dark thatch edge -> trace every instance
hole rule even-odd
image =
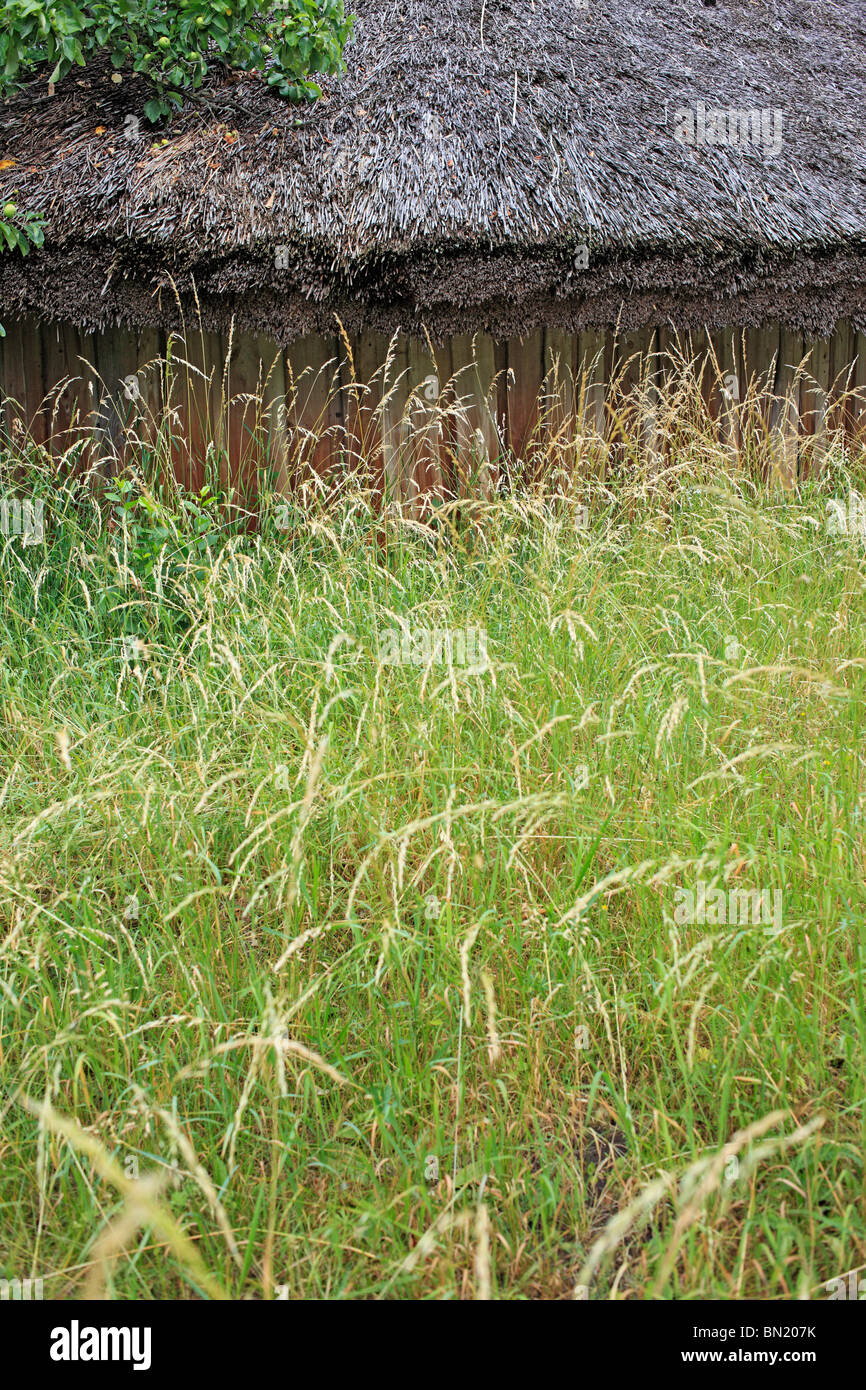
[[[217,78],[165,134],[169,144],[123,138],[126,117],[140,112],[146,93],[136,78],[115,86],[105,65],[69,77],[50,98],[38,82],[0,107],[0,159],[16,159],[0,176],[0,193],[49,218],[45,249],[28,257],[0,256],[0,315],[33,314],[99,330],[115,323],[180,327],[175,287],[188,321],[195,317],[193,286],[206,330],[237,327],[288,342],[307,331],[332,332],[337,315],[349,331],[429,331],[434,338],[477,329],[512,337],[539,327],[748,326],[773,321],[823,337],[844,317],[866,332],[866,2],[858,0],[615,0],[432,0],[355,0],[357,39],[348,51],[346,77],[326,80],[324,98],[309,108],[286,106],[258,78]],[[780,151],[689,148],[674,140],[666,114],[701,101],[728,109],[781,109],[784,135]],[[589,248],[589,269],[575,269],[575,251]]]

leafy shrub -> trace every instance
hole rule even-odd
[[[263,4],[248,0],[175,0],[108,0],[78,4],[71,0],[7,0],[0,24],[0,92],[18,84],[44,65],[53,64],[47,80],[58,81],[76,64],[82,66],[100,51],[108,51],[115,70],[143,75],[153,87],[153,95],[144,108],[147,118],[154,122],[182,106],[185,93],[200,87],[214,61],[239,70],[264,72],[268,84],[288,99],[319,95],[319,88],[309,75],[340,70],[342,50],[352,28],[342,0],[273,0]]]
[[[44,219],[38,214],[28,211],[21,212],[14,201],[8,200],[0,210],[0,249],[18,250],[22,255],[28,255],[31,245],[42,246],[44,238]],[[0,322],[0,337],[5,336],[5,330]]]

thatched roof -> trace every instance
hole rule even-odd
[[[146,97],[137,78],[113,85],[109,69],[74,70],[50,97],[42,80],[0,106],[0,161],[17,161],[0,173],[0,194],[46,214],[49,222],[44,252],[0,258],[0,312],[28,311],[93,327],[117,321],[172,324],[176,315],[169,277],[188,295],[194,280],[206,325],[220,328],[235,314],[239,326],[287,340],[303,331],[331,329],[338,313],[349,329],[426,326],[433,335],[479,329],[514,335],[546,322],[565,328],[672,321],[679,326],[780,320],[818,334],[845,316],[866,328],[866,6],[861,0],[354,0],[356,30],[343,78],[326,79],[323,99],[301,108],[283,103],[257,78],[220,77],[156,141],[144,120],[139,140],[123,136]],[[709,108],[768,111],[773,138],[735,147],[678,142],[683,109],[695,113],[701,101]],[[588,245],[588,269],[574,255]]]

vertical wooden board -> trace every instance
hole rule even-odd
[[[440,460],[443,443],[440,401],[445,384],[441,381],[435,354],[426,340],[411,337],[408,341],[409,387],[407,458],[405,472],[406,500],[419,515],[425,499],[432,494],[441,497],[443,490],[443,478]]]
[[[6,335],[0,342],[0,404],[2,408],[2,424],[12,439],[20,438],[28,425],[26,376],[25,372],[24,343],[26,331],[26,321],[18,319],[5,322]]]
[[[808,354],[802,396],[802,425],[804,433],[817,436],[824,434],[830,384],[830,358],[831,341],[829,337],[821,339],[811,337],[804,340],[804,354]]]
[[[85,468],[92,462],[94,433],[99,404],[99,387],[96,368],[96,334],[83,330],[75,330],[77,352],[76,367],[79,379],[77,436],[85,441],[79,460],[80,467]]]
[[[199,491],[206,479],[208,456],[218,461],[219,478],[210,480],[225,487],[230,475],[225,460],[228,409],[224,367],[228,343],[219,334],[193,329],[185,340],[180,334],[172,334],[166,343],[166,355],[169,365],[166,375],[167,399],[176,417],[172,425],[171,447],[177,476],[190,490]]]
[[[112,355],[112,342],[117,329],[111,327],[94,332],[92,362],[94,370],[94,379],[92,411],[93,464],[103,471],[108,471],[113,465],[119,426],[115,411],[115,405],[111,397],[112,385],[117,389],[119,378],[115,376]]]
[[[701,396],[706,414],[715,420],[719,406],[716,388],[716,375],[712,339],[710,331],[706,327],[692,331],[690,338],[691,358],[694,364],[694,370],[700,383]]]
[[[544,378],[542,394],[546,431],[554,462],[571,474],[576,456],[575,388],[574,375],[575,343],[574,336],[562,330],[546,328],[544,332]]]
[[[785,487],[793,487],[797,480],[799,445],[801,368],[803,356],[803,336],[782,326],[780,333],[779,359],[770,417],[770,427],[774,437],[774,447],[781,481]]]
[[[645,340],[645,332],[640,330],[620,331],[613,337],[611,373],[613,384],[620,384],[623,396],[627,396],[632,388],[640,382],[642,369],[642,353]]]
[[[575,341],[573,335],[562,330],[546,328],[544,332],[544,384],[545,392],[552,406],[557,422],[573,420],[575,399],[574,378]]]
[[[476,398],[475,403],[478,414],[477,428],[481,430],[489,457],[495,457],[499,447],[499,438],[495,415],[498,392],[496,383],[497,371],[497,360],[496,345],[492,337],[487,333],[477,332],[473,339],[473,349],[475,364],[475,382]]]
[[[499,390],[496,384],[496,351],[494,342],[488,334],[456,334],[451,341],[451,353],[454,394],[453,415],[456,444],[457,473],[455,490],[460,494],[490,497],[495,487],[496,467],[494,462],[499,452],[498,433],[494,413]]]
[[[544,370],[543,335],[540,330],[524,338],[508,339],[508,366],[509,380],[508,403],[508,447],[515,458],[524,459],[530,451],[535,441]]]
[[[741,442],[739,405],[741,398],[740,367],[738,357],[737,333],[735,329],[730,328],[722,330],[715,330],[711,335],[714,358],[713,369],[715,378],[714,392],[718,402],[716,412],[720,439],[724,448],[734,456],[738,454]]]
[[[866,442],[866,332],[857,332],[854,336],[855,365],[854,376],[854,389],[855,393],[854,408],[854,429],[856,439],[861,443]]]
[[[356,474],[363,451],[362,440],[366,414],[369,410],[369,404],[364,398],[360,373],[361,334],[350,334],[349,339],[349,349],[344,348],[344,362],[341,376],[344,402],[347,466]]]
[[[353,337],[354,381],[348,386],[347,422],[352,464],[377,492],[381,493],[383,482],[382,446],[380,405],[382,397],[382,380],[389,340],[385,335],[369,332],[363,332]]]
[[[661,366],[666,379],[679,377],[683,368],[684,362],[687,358],[688,344],[684,340],[683,335],[671,324],[665,324],[658,329],[658,344],[661,357]]]
[[[244,507],[254,507],[257,497],[257,470],[262,440],[262,391],[266,372],[256,337],[245,333],[235,333],[225,376],[228,407],[227,434],[227,477],[223,476],[221,467],[221,486],[231,486]]]
[[[163,411],[163,389],[164,335],[158,328],[141,328],[138,333],[138,378],[141,409],[140,424],[142,440],[152,449],[157,444]]]
[[[138,331],[115,327],[96,337],[95,346],[98,371],[102,384],[101,415],[111,437],[121,454],[126,458],[141,434],[143,409],[142,381],[139,369]],[[96,390],[99,395],[100,383],[97,379]]]
[[[713,397],[716,390],[716,344],[712,334],[705,329],[689,330],[678,328],[669,323],[659,328],[656,338],[658,368],[656,372],[657,451],[664,459],[674,457],[682,444],[693,432],[696,423],[713,417]]]
[[[432,345],[436,372],[440,386],[440,433],[438,459],[440,496],[444,498],[454,497],[455,464],[458,448],[455,413],[455,384],[453,378],[453,359],[451,339],[447,338]]]
[[[452,500],[457,494],[458,461],[459,456],[457,383],[454,374],[452,339],[448,338],[434,345],[434,357],[441,390],[440,398],[441,410],[441,435],[439,456],[442,496]]]
[[[853,403],[851,396],[854,378],[854,335],[850,320],[839,320],[831,337],[830,364],[830,402],[828,412],[828,427],[831,432],[844,432],[847,436],[853,430]]]
[[[265,462],[269,475],[269,483],[274,492],[280,496],[285,496],[289,486],[290,445],[286,396],[285,360],[282,349],[275,340],[265,337],[257,337],[256,342],[262,364]]]
[[[230,381],[229,340],[220,333],[202,331],[196,333],[193,347],[195,359],[201,370],[201,377],[194,380],[193,389],[197,408],[193,418],[194,433],[191,439],[194,464],[202,482],[217,480],[207,479],[206,466],[208,455],[217,460],[218,477],[221,486],[230,475],[229,458],[229,442],[231,385]]]
[[[96,367],[102,388],[102,398],[110,401],[119,420],[123,422],[133,413],[126,408],[134,391],[128,380],[137,374],[138,364],[137,332],[126,326],[113,326],[95,336]]]
[[[689,377],[689,366],[692,350],[691,335],[668,323],[659,330],[659,340],[665,384],[669,392],[675,392],[685,377]]]
[[[734,336],[735,360],[736,365],[737,387],[739,395],[738,411],[741,448],[745,442],[745,434],[747,410],[745,404],[748,391],[747,342],[748,330],[742,325],[736,329]]]
[[[330,421],[330,400],[333,375],[337,364],[336,342],[332,336],[307,335],[291,344],[285,353],[293,457],[303,473],[308,467],[322,475],[327,469],[331,457]]]
[[[91,461],[93,432],[98,398],[98,387],[95,365],[95,339],[93,334],[67,323],[65,330],[69,343],[67,354],[73,376],[73,395],[72,438],[82,445],[77,455],[77,467],[86,468]]]
[[[385,495],[387,501],[401,502],[404,496],[403,467],[408,422],[406,416],[409,394],[408,378],[409,370],[409,353],[408,342],[404,334],[398,334],[390,341],[383,383],[383,395],[381,410]]]
[[[452,490],[456,496],[471,495],[477,479],[479,470],[483,465],[483,450],[479,452],[479,442],[475,431],[480,427],[479,408],[479,388],[473,344],[474,334],[463,333],[452,336],[450,340],[450,391],[449,395],[454,455]]]
[[[495,453],[498,461],[508,447],[508,340],[496,340],[494,344],[495,399],[490,400],[494,418],[495,440]]]
[[[28,317],[22,320],[22,349],[24,404],[27,428],[33,440],[42,445],[47,441],[48,418],[45,409],[45,394],[42,345],[40,324],[37,319]]]
[[[642,447],[645,455],[653,467],[657,469],[662,462],[661,449],[663,441],[662,400],[663,382],[660,355],[660,340],[658,330],[651,327],[648,332],[643,354],[642,407],[640,425]]]
[[[657,438],[656,445],[662,462],[668,458],[675,439],[676,429],[675,412],[678,407],[678,388],[681,377],[680,355],[676,335],[670,325],[661,325],[656,332],[656,368],[655,373],[658,401]]]
[[[739,384],[725,381],[726,376],[736,375],[736,345],[731,331],[722,329],[713,329],[709,335],[711,350],[711,365],[713,373],[713,392],[719,399],[719,414],[723,411],[725,400],[730,397],[739,395]]]
[[[602,330],[584,330],[579,334],[577,345],[576,384],[578,396],[578,410],[583,430],[602,438],[605,434],[606,352],[606,336]]]
[[[136,395],[138,358],[136,333],[127,327],[114,326],[95,337],[95,349],[97,377],[96,388],[98,396],[97,435],[105,452],[105,462],[110,466],[123,461],[127,451],[127,431],[135,431],[140,407]]]
[[[639,329],[619,333],[613,342],[611,372],[612,407],[615,416],[614,435],[624,445],[636,440],[643,445],[648,432],[653,433],[648,423],[647,390],[646,376],[654,342],[654,329]]]
[[[340,469],[341,478],[345,476],[346,458],[346,425],[348,410],[348,395],[346,387],[351,375],[344,342],[341,336],[335,334],[331,340],[330,364],[327,370],[328,380],[327,419],[321,469],[322,473]]]
[[[767,324],[760,327],[747,329],[745,344],[745,391],[755,403],[755,422],[762,421],[765,427],[769,427],[781,346],[781,330],[779,324]]]
[[[343,432],[345,413],[341,391],[341,363],[344,353],[342,341],[334,334],[323,337],[325,362],[322,374],[325,399],[323,422],[315,457],[315,466],[320,476],[325,476],[339,460],[340,436]]]
[[[10,418],[8,424],[6,416],[6,382],[7,378],[6,369],[6,343],[5,336],[0,335],[0,435],[8,431],[11,425],[11,398],[9,404]]]
[[[161,391],[167,426],[170,461],[174,475],[179,483],[188,484],[191,468],[187,436],[187,423],[189,404],[187,385],[188,381],[188,371],[180,360],[186,356],[186,348],[179,334],[167,331],[163,345],[164,361]]]
[[[49,448],[56,457],[70,446],[69,430],[75,412],[77,396],[75,378],[76,374],[74,332],[69,325],[56,321],[41,321],[40,328],[47,440]]]
[[[475,363],[475,415],[474,428],[479,444],[479,451],[483,456],[484,467],[481,488],[483,495],[489,498],[494,494],[498,480],[499,435],[495,417],[497,390],[496,380],[497,370],[495,342],[489,334],[479,332],[474,337],[473,347]]]

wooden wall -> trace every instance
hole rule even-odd
[[[60,454],[72,447],[81,458],[111,466],[129,441],[160,448],[178,477],[195,487],[214,474],[253,502],[264,471],[281,492],[303,475],[364,470],[374,485],[407,503],[427,492],[488,494],[495,485],[498,459],[509,453],[523,460],[529,474],[569,465],[588,441],[603,439],[612,458],[634,458],[636,440],[643,458],[657,459],[670,450],[690,411],[708,412],[726,449],[747,448],[749,439],[763,439],[782,479],[791,480],[812,468],[830,436],[866,434],[866,338],[843,321],[830,339],[814,340],[773,325],[755,329],[677,334],[665,327],[629,333],[539,331],[526,338],[496,342],[485,334],[456,336],[444,344],[372,333],[305,337],[283,351],[269,338],[191,332],[186,341],[154,329],[84,334],[67,323],[8,322],[0,347],[0,423],[20,439],[22,430]]]

